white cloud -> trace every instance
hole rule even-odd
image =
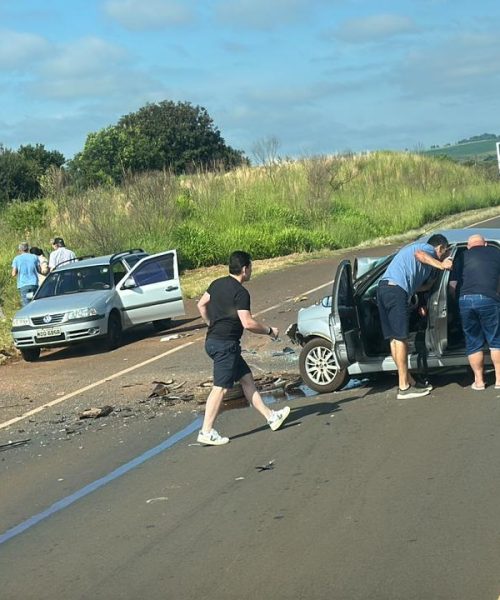
[[[32,34],[6,30],[0,30],[0,69],[5,70],[11,70],[21,68],[29,68],[34,61],[38,61],[49,54],[51,49],[51,45],[47,40],[40,36]]]
[[[286,24],[296,22],[308,15],[314,2],[306,0],[240,0],[237,2],[234,0],[220,0],[216,6],[215,15],[220,22],[241,27],[257,29],[269,29]]]
[[[438,45],[411,52],[393,73],[393,82],[399,84],[406,94],[416,97],[432,95],[449,96],[455,98],[459,94],[475,97],[479,100],[488,93],[498,95],[500,88],[500,70],[498,64],[498,39],[496,33],[466,33],[449,39]]]
[[[157,30],[173,26],[185,25],[191,23],[195,18],[194,13],[186,2],[174,0],[108,0],[104,6],[105,11],[111,18],[115,20],[126,29],[138,31],[149,30]]]
[[[404,34],[413,33],[417,31],[417,27],[412,19],[406,16],[391,14],[380,14],[357,19],[349,20],[345,22],[334,32],[334,36],[339,39],[351,43],[363,43],[380,41],[392,37]]]

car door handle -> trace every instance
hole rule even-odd
[[[173,291],[178,289],[178,286],[169,286],[164,290],[168,292],[170,291]]]

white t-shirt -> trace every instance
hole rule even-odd
[[[63,262],[76,259],[76,256],[74,252],[70,250],[65,247],[59,247],[58,249],[51,252],[49,258],[49,267],[51,270],[53,269]]]

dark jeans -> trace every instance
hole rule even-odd
[[[490,297],[480,294],[467,294],[459,297],[459,306],[465,338],[467,355],[473,354],[480,351],[486,343],[490,349],[500,349],[500,302]]]

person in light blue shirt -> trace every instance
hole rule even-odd
[[[403,247],[393,259],[379,282],[377,297],[382,330],[385,339],[390,340],[391,354],[398,370],[399,386],[397,394],[398,399],[419,397],[429,394],[432,386],[417,383],[408,370],[409,303],[413,294],[418,291],[424,291],[424,286],[431,276],[434,269],[447,270],[452,269],[452,260],[446,257],[448,250],[448,242],[445,236],[438,234],[433,234],[426,243],[416,242]]]
[[[29,246],[27,242],[21,242],[18,247],[18,255],[13,259],[12,266],[12,276],[17,278],[17,287],[20,294],[22,307],[29,303],[30,299],[26,295],[31,292],[33,293],[38,289],[39,260],[37,256],[29,252]]]

